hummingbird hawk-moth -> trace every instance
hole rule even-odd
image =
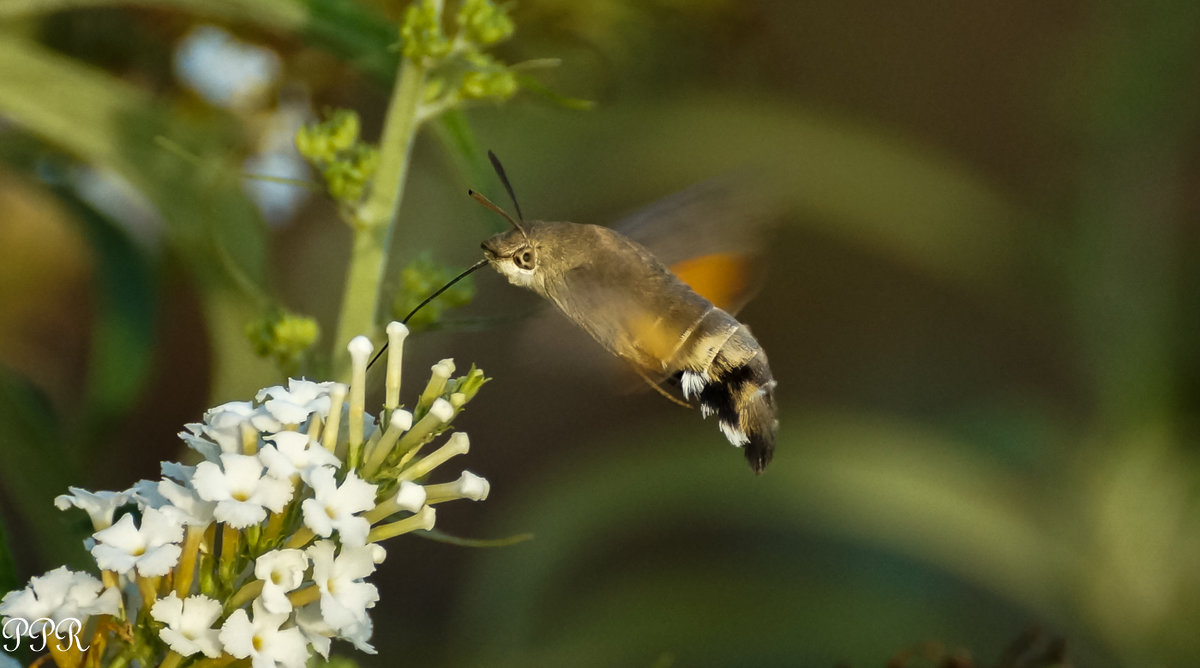
[[[554,304],[558,310],[619,359],[624,360],[652,385],[670,378],[679,382],[685,400],[696,401],[703,416],[716,416],[721,431],[734,446],[742,447],[753,471],[760,474],[772,458],[778,427],[773,391],[776,386],[765,353],[747,326],[694,290],[646,248],[614,229],[589,224],[524,220],[512,188],[498,159],[489,151],[490,158],[517,211],[516,219],[475,191],[470,196],[508,220],[512,228],[481,243],[485,258],[472,269],[488,264],[515,285],[527,288]]]

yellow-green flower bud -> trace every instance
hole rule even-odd
[[[257,355],[272,359],[286,374],[295,372],[300,362],[319,337],[319,327],[314,319],[281,311],[276,311],[246,325],[245,333]]]
[[[491,45],[509,38],[514,33],[514,24],[506,11],[489,0],[465,0],[458,13],[457,20],[460,27],[462,37],[481,46]]]
[[[400,32],[403,44],[402,51],[403,55],[410,60],[417,61],[427,57],[438,57],[446,55],[451,50],[451,43],[442,30],[439,6],[432,0],[419,0],[407,8]]]
[[[360,131],[360,121],[358,115],[353,110],[339,109],[322,125],[328,136],[331,147],[336,151],[344,151],[353,147],[358,140]]]

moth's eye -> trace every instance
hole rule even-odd
[[[514,264],[519,268],[529,270],[533,269],[535,264],[535,255],[532,249],[526,247],[514,256]]]

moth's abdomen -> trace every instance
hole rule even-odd
[[[681,348],[678,368],[682,368],[681,383],[685,398],[698,400],[703,417],[716,415],[721,430],[733,445],[744,448],[747,460],[755,473],[761,473],[772,459],[778,427],[773,390],[777,383],[772,376],[765,353],[747,327],[722,310],[713,307],[698,322]]]

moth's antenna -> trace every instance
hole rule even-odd
[[[513,189],[508,179],[505,171],[498,157],[489,149],[488,156],[497,175],[506,189],[517,213],[517,218],[523,222],[524,218]]]
[[[481,260],[459,274],[426,298],[419,304],[407,315],[400,321],[405,324],[421,309],[439,296],[459,281],[480,268],[489,263],[486,258]],[[385,341],[384,345],[380,349],[370,361],[367,366],[368,370],[388,348],[388,342]]]
[[[468,190],[468,195],[486,208],[500,215],[507,221],[517,230],[521,232],[523,236],[527,235],[522,225],[505,211],[497,205],[492,202],[481,193],[473,190]]]

